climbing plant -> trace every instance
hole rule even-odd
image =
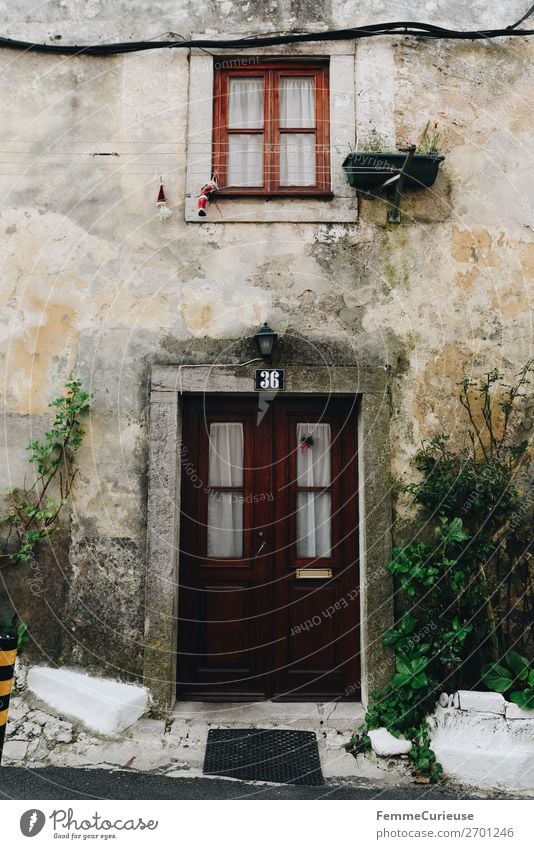
[[[61,510],[68,500],[77,471],[73,464],[74,456],[80,445],[84,434],[80,419],[90,410],[91,395],[83,390],[80,380],[73,380],[66,383],[64,394],[53,401],[49,406],[55,410],[54,422],[42,440],[33,440],[27,447],[30,462],[36,471],[33,482],[29,487],[13,488],[6,493],[7,512],[0,520],[5,531],[0,551],[0,566],[12,563],[26,564],[31,560],[38,545],[58,531]]]
[[[459,385],[459,401],[467,423],[459,444],[453,445],[449,435],[442,434],[423,444],[415,458],[420,480],[398,488],[419,508],[420,529],[408,544],[395,547],[389,568],[398,588],[397,622],[381,639],[395,652],[395,671],[387,688],[372,693],[364,724],[352,741],[354,752],[369,748],[368,730],[384,726],[396,736],[403,735],[413,743],[409,757],[416,773],[428,780],[437,781],[442,771],[431,748],[427,718],[440,692],[489,684],[488,672],[504,655],[519,663],[510,650],[519,645],[531,651],[533,592],[530,520],[534,500],[529,484],[530,458],[528,448],[530,375],[534,369],[534,361],[527,362],[509,386],[495,369],[478,381],[466,377]],[[517,700],[530,707],[530,695],[525,691]],[[524,687],[529,687],[529,673],[523,665]]]

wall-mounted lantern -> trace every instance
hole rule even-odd
[[[267,361],[271,361],[274,345],[278,336],[267,323],[264,323],[254,337],[256,341],[261,357]]]

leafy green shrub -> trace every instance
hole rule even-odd
[[[0,554],[0,562],[16,562],[24,564],[29,562],[36,547],[59,529],[58,519],[61,509],[66,503],[76,476],[72,463],[75,454],[81,444],[84,432],[79,419],[89,411],[91,395],[82,390],[81,381],[73,380],[66,383],[65,393],[50,404],[55,410],[55,418],[51,429],[45,433],[44,441],[34,440],[26,447],[30,454],[29,460],[36,470],[35,482],[28,488],[11,490],[7,493],[8,513],[0,520],[7,528]],[[51,498],[52,485],[57,485],[59,498]]]
[[[534,709],[534,665],[525,657],[511,649],[500,662],[487,664],[482,669],[482,678],[490,690],[508,695],[509,700],[524,709]]]
[[[402,734],[413,742],[410,757],[415,771],[437,781],[442,771],[430,747],[429,728],[426,719],[441,691],[480,686],[481,674],[486,685],[501,692],[511,691],[510,699],[523,707],[533,707],[534,679],[530,662],[511,650],[512,645],[529,645],[532,602],[530,503],[524,483],[529,463],[525,430],[526,389],[534,361],[528,361],[511,386],[502,383],[502,377],[495,369],[478,382],[466,378],[461,382],[459,400],[468,420],[464,444],[451,448],[449,436],[442,434],[422,445],[414,461],[421,476],[418,481],[400,488],[420,510],[421,529],[410,544],[394,547],[393,560],[387,567],[397,582],[400,604],[396,623],[381,639],[395,651],[395,671],[386,689],[373,692],[363,725],[353,739],[355,751],[369,748],[368,730],[383,726],[396,736]],[[523,606],[523,618],[517,616],[518,598]],[[504,656],[507,665],[498,662]]]
[[[18,618],[12,609],[10,604],[6,597],[0,595],[0,635],[5,634],[11,634],[16,633],[18,637],[18,643],[17,648],[19,652],[27,641],[27,625],[18,621]]]
[[[73,485],[77,470],[73,467],[74,456],[80,445],[84,434],[80,421],[81,417],[88,413],[92,396],[84,391],[80,381],[73,380],[66,383],[64,394],[49,404],[55,411],[54,422],[42,441],[34,440],[26,447],[30,454],[29,460],[36,472],[34,483],[28,488],[11,490],[7,493],[8,511],[0,520],[6,530],[0,549],[0,568],[14,563],[27,564],[34,558],[37,546],[58,531],[60,512],[67,501]],[[19,620],[5,599],[0,598],[0,630],[18,633],[18,652],[27,641],[27,625]],[[55,486],[56,490],[55,499],[51,494]]]

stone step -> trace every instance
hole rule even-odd
[[[175,703],[171,718],[175,721],[184,721],[195,724],[204,723],[211,727],[250,727],[285,728],[297,730],[334,731],[346,733],[354,733],[363,720],[365,710],[360,702],[316,703],[281,703],[268,701],[252,703],[219,703],[184,701]]]

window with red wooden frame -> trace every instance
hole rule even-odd
[[[215,69],[214,110],[214,134],[213,169],[218,177],[220,189],[218,196],[332,196],[330,174],[328,64],[325,60],[290,61],[272,60],[260,63],[249,59],[247,66],[239,59],[224,61],[225,67]]]

